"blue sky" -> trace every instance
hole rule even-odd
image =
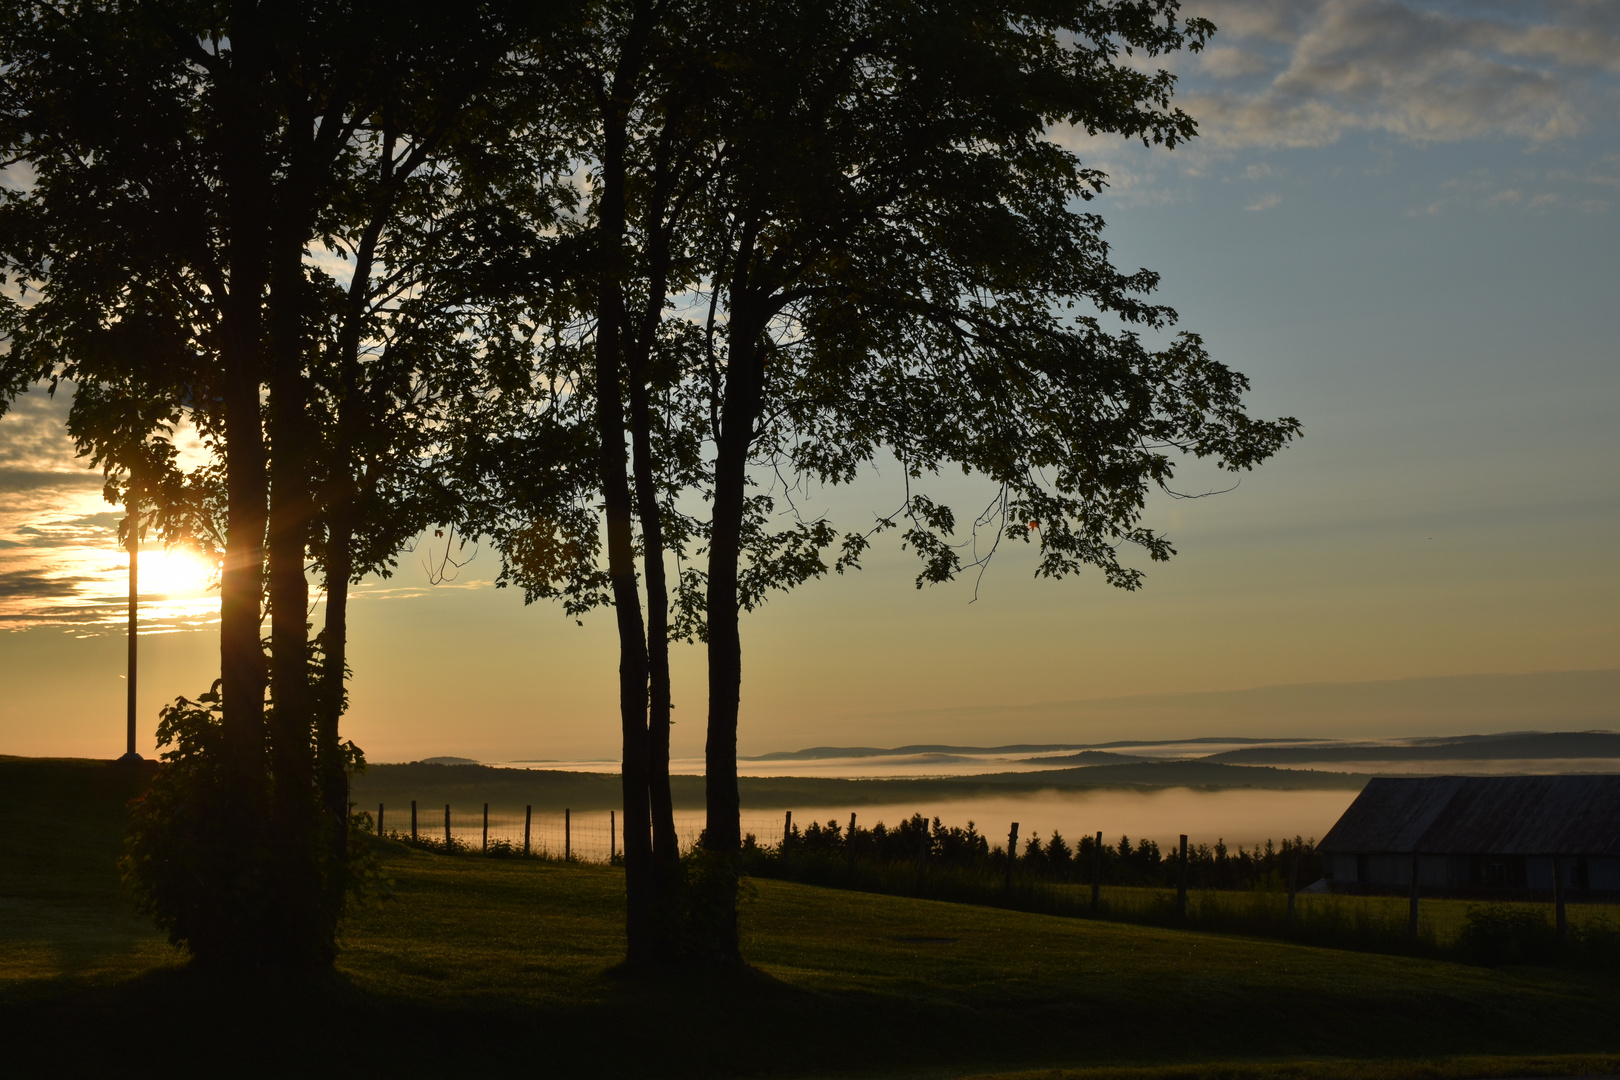
[[[1097,202],[1120,265],[1160,271],[1163,296],[1218,357],[1252,377],[1254,412],[1300,417],[1306,437],[1227,495],[1151,506],[1181,552],[1137,594],[1117,594],[1094,579],[1036,583],[1022,551],[999,556],[974,603],[970,585],[915,591],[907,555],[880,551],[860,575],[810,584],[745,622],[744,750],[826,743],[1179,736],[1199,724],[1196,697],[1176,718],[1118,720],[1068,702],[1133,695],[1193,694],[1277,685],[1620,668],[1620,123],[1620,4],[1223,3],[1188,5],[1221,28],[1210,51],[1173,62],[1202,138],[1175,153],[1064,135],[1113,182]],[[352,735],[381,761],[443,753],[495,758],[610,755],[615,745],[612,623],[600,614],[581,627],[489,586],[499,562],[484,550],[451,586],[431,587],[413,556],[398,577],[356,591]],[[0,752],[90,753],[122,731],[121,641],[77,602],[96,590],[116,598],[119,565],[94,479],[78,473],[52,407],[34,394],[0,424],[0,569],[0,676],[19,691],[0,707]],[[150,639],[142,708],[207,685],[215,640],[176,608],[167,633]],[[702,653],[681,648],[677,661],[677,752],[701,752]],[[835,519],[851,525],[896,501],[888,476],[822,497]],[[1356,735],[1356,717],[1308,715],[1254,715],[1266,733]],[[1603,726],[1603,702],[1553,698],[1544,716],[1491,716],[1489,724],[1558,727],[1560,711]],[[1221,482],[1195,468],[1182,477],[1189,491]],[[78,673],[71,681],[27,679],[41,668]],[[970,499],[972,484],[953,480],[943,489]],[[65,579],[86,580],[64,606]]]

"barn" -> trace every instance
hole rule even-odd
[[[1414,778],[1377,777],[1371,780],[1317,847],[1323,855],[1325,885],[1336,892],[1411,887],[1415,864],[1419,888],[1464,891],[1553,891],[1555,866],[1566,890],[1592,892],[1620,892],[1620,775],[1569,775],[1565,776],[1424,777]]]

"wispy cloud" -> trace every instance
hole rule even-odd
[[[1272,0],[1199,0],[1187,12],[1207,16],[1219,26],[1218,43],[1184,72],[1185,105],[1199,120],[1204,143],[1212,148],[1325,146],[1356,130],[1381,132],[1415,143],[1454,141],[1493,135],[1515,136],[1536,143],[1570,139],[1584,130],[1595,112],[1610,107],[1602,90],[1620,70],[1620,5],[1575,2],[1531,4],[1500,8],[1494,17],[1474,7],[1367,0],[1315,0],[1288,4]]]
[[[1283,201],[1280,195],[1272,193],[1257,199],[1246,206],[1247,211],[1258,212],[1268,210],[1278,205]]]

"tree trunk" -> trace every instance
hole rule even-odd
[[[260,393],[264,374],[262,293],[268,274],[269,167],[265,147],[270,124],[263,99],[264,57],[250,16],[239,22],[233,18],[233,64],[221,85],[222,113],[220,148],[225,198],[224,264],[230,292],[222,300],[227,524],[221,587],[221,706],[226,765],[237,820],[231,826],[250,843],[262,833],[266,782],[264,695],[267,675],[261,637],[268,485]]]
[[[324,652],[319,714],[317,718],[317,770],[321,801],[329,820],[331,852],[334,862],[334,902],[339,902],[348,882],[349,779],[342,749],[340,729],[346,683],[347,588],[354,578],[353,547],[356,528],[356,475],[359,470],[358,454],[365,417],[359,349],[370,291],[376,247],[387,213],[379,210],[367,227],[357,248],[339,344],[340,383],[336,422],[337,432],[334,466],[328,496],[328,535],[325,565],[326,612],[322,638]],[[386,186],[392,179],[392,167],[385,159],[379,178]]]
[[[596,396],[602,490],[606,517],[609,568],[620,646],[620,692],[628,960],[633,966],[654,959],[655,944],[650,933],[655,884],[650,833],[649,755],[647,715],[648,657],[635,565],[631,492],[627,479],[620,365],[625,309],[622,290],[620,257],[625,218],[625,153],[627,137],[621,117],[607,118],[602,178],[598,333],[595,354]]]
[[[705,847],[725,863],[723,872],[734,875],[741,848],[737,753],[741,666],[738,586],[742,528],[746,502],[747,462],[760,402],[763,352],[758,341],[765,328],[739,305],[733,307],[728,365],[715,462],[713,514],[707,599],[709,679],[709,707],[706,749],[706,816]],[[711,957],[720,966],[739,962],[734,876],[725,911],[720,912]]]
[[[317,770],[321,801],[327,815],[334,875],[342,887],[347,887],[349,791],[348,776],[341,746],[340,721],[343,713],[346,671],[347,588],[352,578],[352,505],[345,476],[338,481],[344,487],[330,513],[325,575],[326,607],[322,638],[323,648],[322,688],[317,719]]]
[[[289,961],[320,964],[334,956],[335,913],[321,881],[314,761],[311,739],[313,724],[309,663],[309,586],[304,567],[312,520],[310,431],[307,416],[308,381],[304,371],[302,234],[300,217],[289,207],[281,224],[272,272],[269,312],[272,352],[268,414],[272,454],[268,545],[271,628],[271,753],[276,866],[283,897]]]
[[[642,531],[644,572],[646,580],[647,606],[649,789],[654,855],[660,865],[668,867],[679,862],[678,838],[675,832],[669,770],[672,698],[669,659],[669,628],[668,595],[660,519],[659,492],[653,472],[650,439],[650,413],[647,388],[634,373],[631,391],[635,484]]]
[[[676,867],[680,861],[679,843],[673,820],[673,804],[669,773],[672,699],[669,659],[669,601],[658,487],[651,441],[652,425],[649,379],[651,355],[663,314],[669,263],[669,235],[663,221],[665,199],[654,198],[649,231],[655,236],[648,258],[649,296],[641,313],[639,332],[626,343],[635,490],[642,532],[647,608],[647,643],[649,670],[649,787],[654,859],[664,869]]]
[[[262,612],[264,553],[268,495],[265,473],[265,452],[261,425],[257,355],[243,348],[227,365],[225,410],[226,416],[227,522],[226,548],[221,584],[221,681],[223,734],[232,786],[250,820],[238,823],[248,837],[259,828],[266,777],[264,697],[267,676],[260,634]]]

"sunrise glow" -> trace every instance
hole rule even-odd
[[[139,588],[141,597],[162,598],[200,595],[207,592],[213,582],[214,566],[194,550],[189,548],[143,549],[140,554],[139,571]]]

